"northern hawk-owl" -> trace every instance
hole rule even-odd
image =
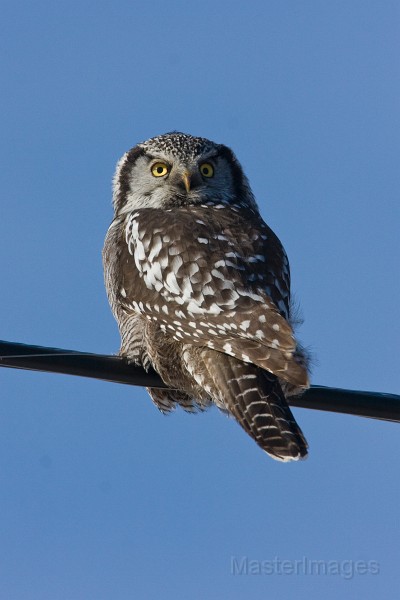
[[[213,403],[236,419],[245,431],[273,458],[284,461],[297,460],[307,455],[307,443],[288,406],[286,396],[297,394],[309,386],[306,355],[293,336],[290,309],[290,277],[287,256],[278,238],[262,219],[247,179],[236,157],[228,147],[199,137],[173,132],[150,139],[129,150],[118,163],[114,180],[113,201],[115,215],[106,237],[103,253],[105,280],[109,302],[118,324],[122,340],[120,354],[131,362],[154,368],[170,389],[150,388],[149,393],[157,407],[165,413],[179,405],[188,411],[202,410]]]

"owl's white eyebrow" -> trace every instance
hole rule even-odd
[[[150,154],[146,152],[145,152],[144,156],[150,160],[150,161],[155,160],[159,160],[157,161],[161,160],[159,156],[157,156]]]

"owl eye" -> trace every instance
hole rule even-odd
[[[214,173],[214,169],[212,165],[209,163],[203,163],[200,167],[200,171],[201,173],[204,177],[209,178],[213,177]]]
[[[151,172],[154,177],[163,177],[168,174],[169,170],[169,168],[167,164],[162,162],[156,162],[151,168]]]

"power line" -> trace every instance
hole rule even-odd
[[[143,368],[130,364],[121,357],[104,355],[2,341],[0,341],[0,366],[28,370],[42,371],[94,378],[111,382],[131,385],[163,388],[167,387],[155,371],[150,369],[147,373]],[[313,386],[300,396],[289,397],[288,401],[291,406],[349,414],[391,421],[400,422],[400,395],[350,390],[319,386]]]

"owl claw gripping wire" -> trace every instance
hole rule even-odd
[[[213,403],[232,416],[263,450],[277,460],[286,461],[302,459],[307,455],[307,443],[288,406],[287,397],[301,392],[309,386],[307,356],[295,339],[291,324],[289,263],[280,241],[262,219],[247,179],[233,152],[227,146],[174,131],[139,144],[126,153],[118,163],[114,181],[114,219],[108,231],[103,252],[105,280],[109,301],[121,334],[121,356],[146,368],[152,366],[171,389],[148,388],[153,401],[162,412],[167,412],[179,405],[188,411],[203,410]]]

